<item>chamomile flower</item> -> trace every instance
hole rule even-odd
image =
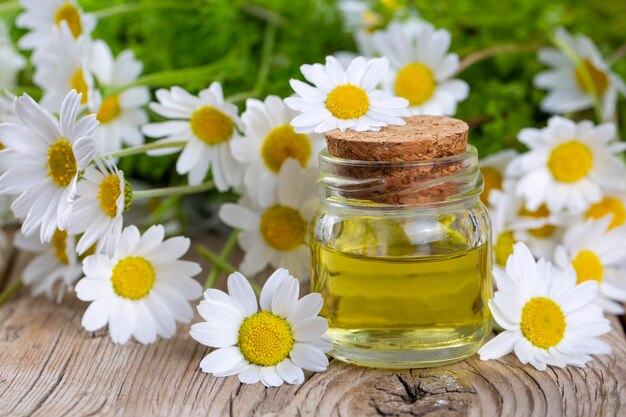
[[[612,191],[606,191],[602,199],[596,203],[592,204],[586,212],[584,217],[587,219],[595,219],[597,220],[607,216],[611,216],[611,221],[608,227],[611,229],[616,227],[623,226],[626,222],[626,192],[617,190],[616,191],[610,190]]]
[[[539,53],[539,60],[551,68],[547,71],[538,74],[533,81],[538,88],[549,90],[548,94],[541,103],[542,110],[552,113],[567,113],[587,109],[593,107],[594,95],[600,99],[604,120],[610,120],[614,114],[619,93],[626,94],[626,85],[623,80],[613,73],[593,42],[587,36],[579,35],[573,36],[562,27],[556,30],[556,37],[570,49],[577,54],[582,63],[580,67],[576,66],[572,60],[560,50],[553,48],[542,49]]]
[[[300,279],[308,279],[311,259],[310,249],[307,244],[308,226],[319,203],[315,195],[315,181],[318,171],[314,168],[302,169],[296,160],[290,159],[284,162],[278,175],[276,188],[267,204],[262,206],[256,203],[242,199],[239,204],[223,204],[219,212],[220,219],[228,225],[241,230],[239,237],[239,245],[246,252],[240,268],[244,274],[251,275],[261,271],[269,264],[275,268],[284,267],[290,270]]]
[[[626,143],[612,142],[616,134],[615,124],[608,123],[595,126],[589,121],[575,122],[555,115],[548,122],[548,127],[541,129],[527,128],[520,131],[518,139],[529,147],[529,151],[513,159],[507,170],[507,174],[519,179],[516,192],[525,199],[528,209],[535,211],[544,203],[551,212],[558,212],[564,209],[577,213],[584,212],[591,204],[599,201],[602,197],[601,187],[611,187],[616,185],[615,178],[623,178],[626,174],[626,168],[616,154],[626,149]]]
[[[595,302],[608,312],[615,314],[625,313],[622,303],[626,301],[626,272],[621,269],[626,261],[626,227],[622,226],[607,230],[612,221],[610,217],[605,217],[597,221],[591,220],[577,224],[568,229],[563,238],[562,245],[556,248],[555,255],[555,263],[562,268],[573,268],[576,273],[577,282],[596,281],[599,285],[600,290]]]
[[[328,56],[325,64],[301,65],[301,71],[304,76],[313,86],[295,79],[289,81],[297,95],[284,99],[287,105],[302,114],[293,119],[291,123],[297,133],[322,133],[338,128],[343,131],[350,128],[357,131],[376,130],[388,125],[404,125],[405,121],[400,117],[408,115],[406,108],[408,103],[405,99],[391,96],[376,87],[388,70],[389,64],[387,58],[366,59],[362,57],[355,58],[345,70],[336,58]]]
[[[592,281],[576,284],[576,275],[572,269],[561,271],[543,259],[536,262],[532,254],[523,243],[518,243],[506,266],[506,271],[495,269],[494,274],[498,290],[489,302],[489,306],[494,319],[504,330],[480,349],[478,353],[482,360],[497,359],[513,351],[523,364],[529,363],[539,370],[545,370],[547,365],[562,367],[569,365],[583,367],[591,359],[591,354],[607,354],[611,352],[610,346],[598,338],[611,330],[610,322],[602,316],[602,309],[592,303],[593,299],[598,291],[597,283]]]
[[[409,108],[412,114],[455,115],[457,103],[466,99],[469,92],[469,85],[464,81],[452,78],[459,66],[459,59],[457,55],[448,53],[450,42],[450,33],[444,29],[435,30],[431,24],[423,23],[419,26],[419,30],[413,33],[400,24],[391,23],[386,30],[377,32],[373,36],[373,43],[379,54],[388,58],[390,62],[392,71],[383,81],[383,86],[386,91],[409,101]]]
[[[484,188],[480,198],[483,203],[488,206],[491,192],[495,190],[503,190],[505,172],[507,167],[511,160],[519,154],[515,149],[506,149],[482,158],[479,162],[479,166],[483,179]]]
[[[158,103],[151,103],[150,107],[155,113],[174,120],[148,124],[143,127],[144,134],[150,137],[163,138],[157,142],[170,142],[185,141],[186,143],[177,161],[176,169],[179,174],[189,174],[188,178],[191,185],[196,185],[202,182],[211,168],[217,190],[224,191],[233,186],[238,186],[241,180],[242,168],[232,155],[229,144],[231,140],[239,136],[238,130],[242,129],[236,106],[224,101],[222,86],[217,82],[213,82],[209,88],[201,91],[198,96],[194,96],[178,86],[169,90],[161,89],[156,92]],[[165,150],[153,151],[151,155],[160,155],[179,151],[179,148],[170,148]]]
[[[23,219],[22,231],[27,237],[39,230],[41,242],[49,242],[56,229],[65,230],[72,214],[72,206],[78,173],[86,168],[97,153],[97,142],[91,137],[98,124],[95,115],[86,116],[77,121],[77,116],[81,99],[81,95],[72,90],[67,96],[62,105],[59,121],[26,94],[16,99],[15,110],[20,119],[20,123],[0,125],[0,136],[7,149],[0,152],[0,164],[6,171],[0,178],[0,193],[20,194],[11,207],[17,218]]]
[[[17,82],[17,75],[24,67],[26,63],[26,59],[16,51],[10,38],[6,27],[4,21],[0,20],[0,90],[10,87],[14,87]]]
[[[259,304],[247,279],[239,273],[230,274],[228,281],[228,294],[216,289],[209,289],[204,294],[204,299],[198,306],[198,311],[206,322],[194,324],[190,332],[191,337],[200,343],[216,348],[199,363],[202,370],[217,377],[237,376],[242,383],[251,384],[260,382],[266,386],[280,386],[285,382],[289,384],[302,384],[304,380],[303,370],[318,372],[325,371],[329,363],[325,354],[333,347],[330,339],[325,335],[328,325],[326,319],[318,316],[323,304],[322,297],[316,293],[309,294],[298,300],[299,282],[284,269],[278,269],[268,280],[262,290]]]
[[[33,54],[33,63],[36,69],[33,78],[34,83],[44,91],[41,104],[51,111],[58,112],[65,97],[69,91],[74,90],[81,94],[81,105],[86,105],[99,100],[99,94],[95,88],[90,62],[90,40],[85,38],[75,39],[67,30],[62,30],[57,33],[52,34],[46,39],[44,45]]]
[[[97,161],[96,165],[87,167],[77,185],[77,198],[73,208],[73,215],[68,227],[69,231],[74,234],[82,234],[76,248],[79,255],[83,254],[95,244],[97,253],[104,252],[111,255],[117,245],[121,236],[123,224],[123,214],[131,204],[132,194],[129,183],[125,180],[123,172],[118,170],[116,166]]]
[[[157,335],[166,339],[172,337],[176,330],[176,322],[189,323],[194,316],[189,301],[200,298],[202,291],[201,285],[192,278],[202,270],[197,263],[178,259],[189,250],[190,240],[184,237],[174,237],[164,241],[164,228],[160,225],[151,226],[142,236],[135,226],[126,227],[123,232],[119,244],[111,256],[100,254],[88,256],[83,262],[84,277],[76,285],[77,298],[90,303],[82,319],[82,325],[88,331],[95,331],[108,324],[110,336],[114,343],[123,344],[133,337],[142,344],[155,343]]]
[[[503,190],[495,190],[491,193],[490,204],[491,202],[490,214],[493,222],[494,236],[495,259],[497,265],[504,267],[509,256],[512,252],[514,243],[521,241],[525,243],[537,258],[551,259],[555,249],[562,237],[565,228],[574,220],[572,216],[562,212],[552,213],[544,204],[536,210],[529,210],[522,199],[516,195],[514,183],[506,182]]]
[[[96,112],[100,125],[96,135],[102,153],[109,153],[121,149],[123,143],[132,146],[142,145],[145,140],[139,127],[148,122],[148,115],[144,108],[150,101],[149,89],[143,86],[127,88],[119,93],[107,97],[95,104],[92,110]],[[93,42],[91,62],[94,74],[100,85],[107,87],[120,87],[134,82],[142,72],[143,66],[141,62],[136,59],[132,50],[124,50],[118,56],[114,57],[108,44],[101,40]]]
[[[72,285],[82,274],[82,265],[75,251],[75,236],[71,235],[66,232],[57,229],[49,243],[43,243],[35,236],[27,237],[18,232],[15,236],[14,243],[17,248],[26,252],[35,253],[34,257],[23,270],[22,275],[24,284],[30,287],[32,296],[43,294],[47,295],[51,300],[54,296],[55,285],[59,283],[57,298],[58,303],[66,289]]]
[[[244,184],[261,205],[267,205],[273,198],[277,175],[285,161],[290,158],[297,160],[302,168],[310,166],[317,166],[317,156],[319,152],[325,145],[322,135],[296,133],[289,123],[298,114],[286,106],[278,96],[269,96],[262,102],[255,99],[248,99],[246,103],[246,111],[242,114],[245,136],[234,138],[230,143],[232,154],[240,162],[247,165],[244,175]]]
[[[24,8],[24,12],[17,17],[16,24],[19,27],[30,30],[29,32],[20,39],[19,44],[20,48],[29,50],[32,49],[37,49],[43,45],[49,37],[57,33],[64,28],[71,34],[73,38],[85,37],[89,37],[96,24],[96,20],[92,15],[84,13],[78,4],[76,0],[20,0],[20,5]]]

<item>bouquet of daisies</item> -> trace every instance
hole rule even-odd
[[[178,323],[189,323],[194,317],[191,303],[203,297],[197,308],[204,321],[191,326],[191,338],[215,349],[199,364],[203,371],[219,376],[238,375],[241,382],[274,385],[303,383],[305,370],[318,372],[326,369],[331,342],[325,334],[328,324],[319,314],[323,300],[318,293],[299,298],[300,283],[309,279],[310,257],[306,231],[318,204],[314,188],[318,153],[324,146],[321,134],[332,129],[377,130],[389,124],[403,124],[402,116],[417,114],[454,115],[458,104],[468,97],[470,85],[456,76],[470,64],[449,51],[451,34],[424,21],[411,11],[356,1],[340,1],[347,29],[354,34],[358,52],[338,52],[321,63],[301,66],[303,80],[291,79],[294,94],[284,99],[275,95],[226,97],[218,81],[195,93],[178,86],[151,91],[148,86],[173,77],[171,73],[142,76],[143,65],[129,49],[114,56],[106,41],[91,37],[97,21],[74,1],[21,0],[23,10],[14,23],[27,31],[17,45],[30,53],[35,88],[42,94],[39,101],[18,90],[15,77],[27,64],[0,25],[0,86],[7,89],[0,98],[0,195],[21,227],[14,239],[15,247],[35,254],[18,281],[0,296],[3,301],[23,284],[35,295],[44,294],[60,302],[68,290],[89,304],[81,322],[87,332],[107,328],[113,343],[125,343],[132,338],[145,344],[174,335]],[[541,109],[559,115],[594,108],[598,122],[553,116],[546,127],[522,129],[518,139],[529,151],[504,150],[480,161],[486,187],[482,197],[493,218],[497,292],[490,305],[495,321],[505,330],[481,349],[482,359],[497,358],[514,350],[520,360],[543,370],[547,366],[584,365],[592,354],[609,353],[610,347],[597,338],[611,329],[603,313],[621,313],[626,296],[626,168],[622,158],[626,145],[618,141],[614,121],[618,95],[626,93],[624,83],[611,69],[588,38],[557,30],[552,48],[539,51],[539,59],[552,68],[534,78],[536,87],[549,90]],[[180,259],[190,250],[190,239],[176,235],[168,225],[132,222],[132,213],[146,200],[210,191],[238,194],[239,202],[221,204],[218,219],[234,229],[220,254],[200,246],[197,251],[215,264],[203,287],[195,278],[202,271],[198,263]],[[124,158],[142,153],[156,159],[174,153],[173,168],[185,184],[149,190],[119,169]],[[247,278],[270,266],[276,269],[261,290]],[[229,272],[228,293],[212,288],[220,272]],[[227,262],[236,244],[246,253],[238,268]],[[200,68],[183,74],[203,80],[207,72]],[[8,245],[7,237],[0,233],[0,245]]]

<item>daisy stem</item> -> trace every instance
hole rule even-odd
[[[553,43],[569,58],[574,65],[577,73],[581,76],[587,90],[592,99],[595,113],[597,119],[600,123],[604,121],[602,109],[599,97],[592,77],[587,66],[578,54],[568,43],[564,41],[558,36],[554,36],[552,39]]]
[[[1,305],[6,301],[12,297],[18,290],[22,288],[23,284],[23,283],[22,279],[17,279],[1,293],[0,294],[0,305]]]
[[[148,190],[142,190],[132,191],[132,195],[133,199],[164,197],[168,196],[198,193],[214,189],[214,181],[208,181],[198,185],[192,185],[160,188]]]
[[[184,141],[177,141],[175,142],[155,142],[151,143],[128,148],[107,154],[101,156],[101,159],[114,158],[118,158],[140,154],[146,153],[147,151],[166,148],[179,147],[183,147],[188,142]]]
[[[226,260],[229,258],[236,246],[238,235],[238,230],[233,230],[225,243],[223,248],[219,255],[220,258]],[[206,289],[214,287],[221,270],[216,264],[207,277],[204,287]]]
[[[214,252],[210,249],[204,246],[198,246],[198,253],[203,257],[210,261],[217,267],[223,271],[229,273],[233,273],[237,271],[235,267],[230,264],[227,260],[223,258],[218,254]]]
[[[261,95],[266,85],[271,65],[276,37],[276,31],[277,27],[276,24],[269,22],[266,27],[263,40],[261,61],[260,63],[259,70],[253,91],[257,95]]]
[[[462,59],[456,72],[454,75],[457,75],[476,63],[488,58],[506,53],[520,53],[533,52],[545,46],[544,45],[534,44],[525,45],[513,44],[504,44],[502,45],[497,45],[473,52]]]
[[[133,3],[123,4],[91,12],[94,15],[99,19],[129,13],[153,9],[195,9],[200,5],[195,2],[171,2],[153,3],[144,4],[140,3]]]

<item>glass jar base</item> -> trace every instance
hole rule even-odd
[[[426,368],[445,365],[460,361],[475,354],[482,345],[492,327],[488,323],[478,328],[437,328],[412,330],[398,329],[389,330],[363,329],[359,330],[329,329],[329,334],[334,339],[333,350],[329,353],[333,357],[344,362],[366,367],[398,369],[419,368]]]

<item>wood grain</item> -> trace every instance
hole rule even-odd
[[[309,375],[304,385],[266,389],[260,385],[241,385],[235,377],[219,379],[201,372],[198,367],[200,361],[210,350],[188,338],[188,326],[180,326],[176,337],[145,346],[132,342],[123,346],[113,345],[105,331],[89,333],[82,329],[80,321],[86,305],[69,295],[61,306],[42,298],[31,299],[23,289],[20,295],[0,308],[0,416],[312,416],[613,416],[626,415],[626,339],[619,319],[612,318],[613,332],[604,338],[615,348],[612,356],[598,356],[586,369],[568,368],[540,372],[529,366],[521,366],[512,355],[496,361],[482,362],[475,357],[458,364],[432,369],[395,371],[360,368],[333,361],[327,373]],[[20,256],[11,275],[17,275],[26,258]]]

